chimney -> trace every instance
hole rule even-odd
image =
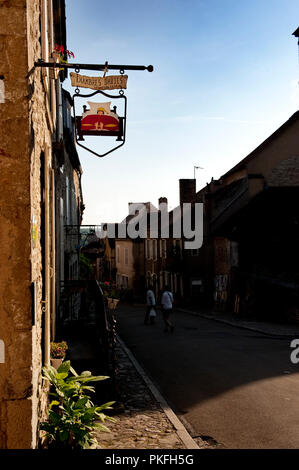
[[[180,195],[180,205],[184,204],[185,203],[190,203],[195,202],[196,194],[196,179],[180,179],[179,181]]]
[[[158,201],[158,202],[159,211],[160,209],[161,211],[160,206],[163,202],[164,206],[165,204],[167,205],[163,207],[166,208],[167,213],[168,211],[168,199],[165,197],[160,197]]]

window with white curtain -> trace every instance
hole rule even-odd
[[[153,259],[153,242],[152,244],[153,240],[151,239],[147,239],[146,242],[146,258],[149,259]]]
[[[118,265],[120,262],[120,247],[118,244],[116,247],[116,261]]]

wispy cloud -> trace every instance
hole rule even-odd
[[[100,51],[105,50],[112,50],[116,49],[116,50],[129,48],[128,47],[129,45],[122,37],[121,41],[119,38],[104,38],[106,39],[96,40],[91,42],[90,44],[90,48],[100,50]]]
[[[147,125],[154,124],[177,123],[192,123],[202,121],[220,121],[229,123],[250,124],[268,124],[268,121],[262,120],[254,120],[234,119],[223,116],[212,116],[190,115],[177,115],[179,116],[174,116],[162,118],[152,119],[145,120],[131,121],[130,125]]]

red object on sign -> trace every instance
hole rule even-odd
[[[96,115],[88,115],[81,120],[81,130],[84,134],[85,131],[94,131],[98,130],[107,131],[114,131],[119,132],[119,121],[115,116],[100,114]]]
[[[82,117],[77,117],[77,125],[79,140],[84,140],[83,135],[117,136],[121,136],[123,133],[122,119],[116,113],[116,106],[112,111],[110,107],[111,102],[100,103],[88,102],[90,109],[84,107],[84,111]]]

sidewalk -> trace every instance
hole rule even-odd
[[[116,423],[107,422],[107,426],[111,432],[98,432],[96,436],[98,443],[97,449],[199,449],[198,445],[191,437],[155,387],[119,337],[116,348],[118,363],[117,384],[122,404],[117,414],[113,416],[117,419]]]
[[[208,319],[228,324],[235,327],[242,328],[258,332],[264,334],[274,336],[283,336],[295,338],[299,338],[299,325],[285,324],[279,324],[249,320],[247,319],[243,319],[234,314],[223,312],[201,312],[189,309],[176,308],[176,311],[186,313]]]

